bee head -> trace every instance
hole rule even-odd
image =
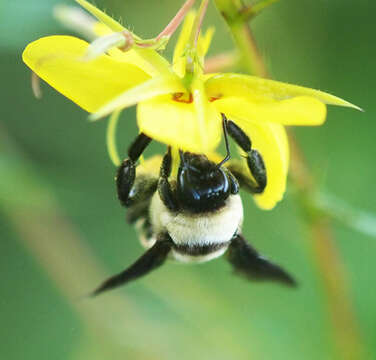
[[[177,195],[183,207],[192,212],[202,212],[215,210],[223,206],[230,193],[230,186],[228,178],[225,171],[217,164],[208,160],[206,156],[189,153],[180,153],[181,161],[177,181]]]

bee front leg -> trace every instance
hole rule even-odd
[[[152,139],[146,135],[141,132],[131,145],[128,150],[128,158],[124,160],[117,170],[116,182],[118,197],[120,201],[123,206],[129,206],[132,202],[130,195],[131,190],[133,186],[136,176],[136,162],[149,144]]]
[[[167,208],[172,211],[176,212],[179,208],[178,202],[175,194],[168,179],[170,175],[172,167],[172,163],[171,148],[169,147],[167,152],[164,157],[161,165],[160,174],[160,178],[158,184],[158,189],[159,195],[162,201]]]
[[[263,192],[267,184],[267,175],[265,165],[261,154],[256,150],[252,148],[251,140],[240,127],[230,120],[226,120],[224,116],[226,126],[228,133],[247,155],[247,165],[254,179],[252,179],[231,164],[228,167],[229,169],[238,180],[241,185],[242,186],[251,193],[258,194]]]

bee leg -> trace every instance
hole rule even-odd
[[[266,258],[258,253],[243,237],[242,235],[236,235],[231,241],[226,254],[228,260],[234,268],[235,272],[246,277],[250,280],[257,281],[276,281],[292,287],[297,285],[294,279],[283,269],[278,265],[270,261]]]
[[[118,197],[120,201],[123,206],[128,206],[131,204],[130,193],[134,183],[136,176],[136,167],[135,163],[152,140],[151,138],[142,133],[141,132],[131,145],[128,150],[128,158],[124,160],[117,170],[116,182]]]
[[[222,115],[225,122],[228,133],[247,155],[247,165],[254,179],[254,180],[250,178],[239,169],[231,164],[227,167],[238,180],[241,186],[242,186],[247,190],[252,193],[258,194],[263,192],[267,184],[267,177],[265,165],[261,154],[256,150],[252,149],[252,144],[250,139],[239,126],[230,120],[227,120],[224,115]]]
[[[118,287],[143,276],[162,265],[165,261],[173,245],[172,241],[167,233],[159,236],[155,244],[142,255],[138,260],[125,270],[107,279],[96,289],[91,294],[91,296],[96,296],[104,292]]]
[[[238,194],[239,192],[239,183],[237,179],[232,173],[230,170],[225,167],[223,167],[224,172],[225,171],[230,184],[230,188],[231,194]]]
[[[177,199],[169,181],[168,178],[170,176],[172,165],[171,148],[169,147],[167,152],[164,157],[161,165],[159,182],[158,183],[158,189],[159,195],[162,201],[167,208],[172,211],[178,211],[179,207]]]
[[[148,214],[148,210],[152,197],[157,190],[158,182],[158,177],[144,173],[137,175],[137,176],[129,193],[127,203],[128,210],[126,216],[128,223],[133,223],[140,218],[145,218]]]

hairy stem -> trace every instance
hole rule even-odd
[[[191,38],[189,42],[190,43],[192,48],[196,48],[197,47],[197,43],[202,25],[204,17],[205,16],[209,0],[202,0],[200,7],[196,16],[194,24],[192,29]]]
[[[166,36],[170,37],[175,31],[182,21],[187,13],[193,5],[195,1],[196,0],[187,0],[183,5],[175,16],[164,29],[156,38],[158,41],[161,37]]]
[[[260,54],[252,33],[249,27],[245,24],[234,22],[231,26],[231,32],[235,42],[241,54],[241,64],[244,69],[251,74],[253,74],[262,77],[267,77],[267,70]]]

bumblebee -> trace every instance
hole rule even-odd
[[[250,280],[267,280],[276,281],[291,286],[295,285],[294,279],[282,268],[257,252],[244,238],[241,233],[243,218],[243,209],[239,191],[240,185],[252,193],[262,193],[267,183],[266,169],[262,157],[258,151],[252,148],[251,140],[237,125],[222,114],[224,136],[227,154],[225,158],[217,164],[204,155],[180,151],[180,163],[176,178],[171,179],[172,159],[170,147],[163,158],[155,157],[147,161],[145,165],[137,167],[136,176],[136,163],[152,139],[141,132],[128,150],[128,158],[124,160],[118,169],[116,179],[118,197],[122,205],[127,208],[127,219],[129,223],[135,223],[139,231],[141,243],[147,250],[139,259],[125,270],[103,282],[92,294],[96,295],[134,280],[161,266],[168,257],[181,262],[203,262],[219,257],[224,254],[236,273],[244,276]],[[246,177],[230,159],[228,134],[247,155],[247,163],[253,179]],[[155,164],[158,160],[160,164],[159,174],[147,168],[155,169]]]

